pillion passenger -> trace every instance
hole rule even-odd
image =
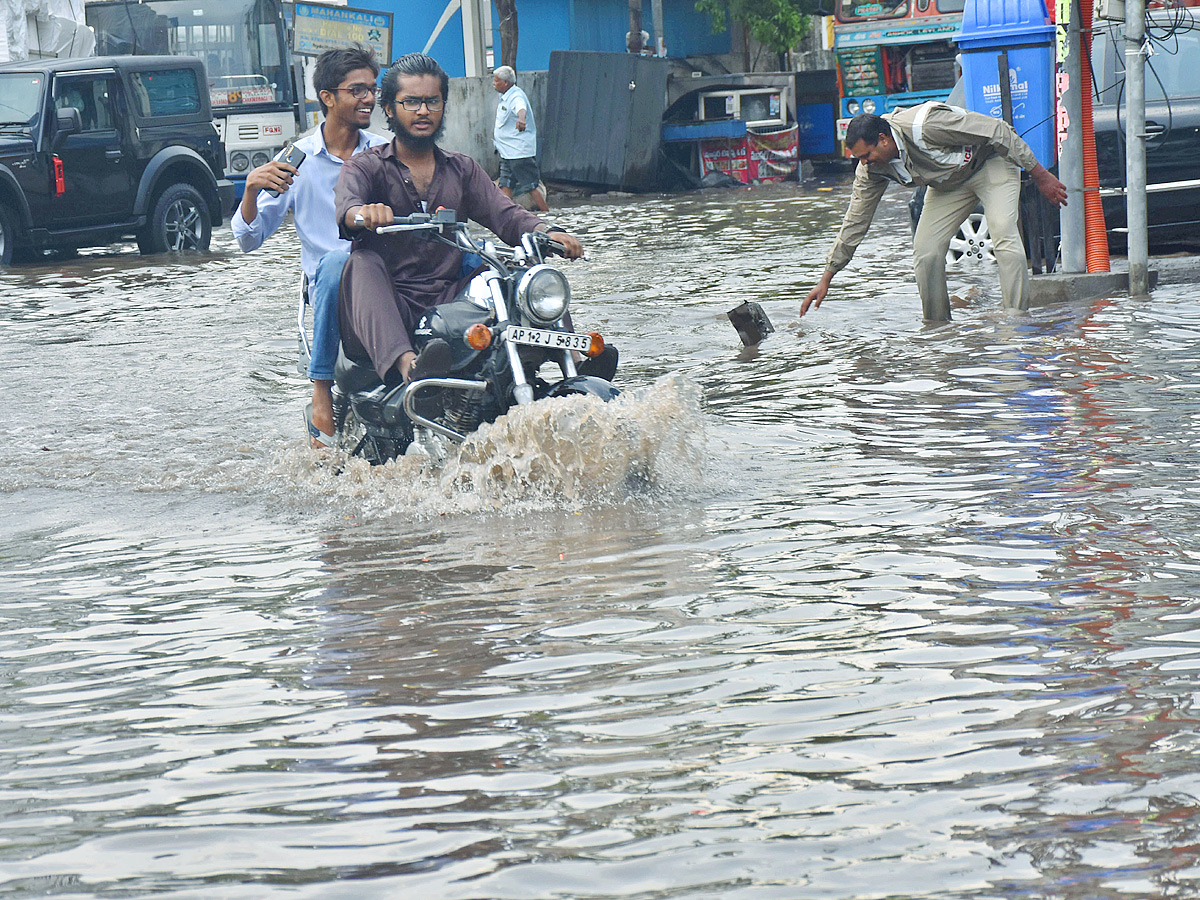
[[[337,300],[342,269],[349,255],[350,243],[339,236],[333,193],[345,161],[371,147],[386,144],[388,139],[366,131],[375,103],[379,67],[372,50],[358,45],[323,52],[315,64],[313,80],[325,121],[319,128],[294,144],[306,154],[299,167],[275,159],[250,171],[242,201],[231,221],[233,234],[244,252],[254,251],[277,230],[289,210],[293,211],[295,228],[301,243],[301,265],[309,283],[309,300],[313,309],[313,336],[308,375],[314,382],[310,415],[305,415],[312,445],[332,446],[333,419],[331,389],[339,342]]]
[[[1017,222],[1021,169],[1027,170],[1043,196],[1056,205],[1066,205],[1066,186],[1040,164],[1028,144],[1003,120],[933,101],[882,116],[861,114],[850,121],[844,142],[857,160],[850,204],[827,260],[824,275],[802,303],[800,315],[821,306],[834,275],[847,265],[866,233],[888,183],[929,186],[913,240],[914,267],[925,320],[944,321],[951,318],[945,268],[950,241],[978,203],[983,205],[998,267],[1004,307],[1015,310],[1028,309],[1028,266]]]
[[[525,231],[552,231],[568,257],[579,258],[583,252],[580,242],[563,230],[551,226],[504,195],[472,157],[436,146],[443,129],[449,86],[448,76],[432,57],[415,52],[398,59],[384,75],[380,99],[393,141],[357,155],[344,166],[336,188],[336,208],[342,236],[353,239],[353,248],[343,276],[339,307],[343,351],[349,358],[370,363],[382,380],[408,379],[416,356],[410,335],[425,310],[454,298],[463,282],[460,278],[461,253],[453,248],[404,234],[376,235],[373,228],[392,224],[394,218],[443,208],[455,210],[459,221],[474,220],[494,232],[506,243],[516,244]]]

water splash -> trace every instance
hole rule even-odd
[[[546,400],[513,409],[493,423],[480,427],[462,446],[449,446],[446,458],[438,461],[426,456],[404,456],[376,468],[362,460],[298,449],[286,451],[277,461],[275,474],[290,478],[295,487],[327,502],[339,500],[353,506],[359,515],[380,516],[395,513],[426,515],[501,509],[520,512],[559,506],[565,501],[578,505],[615,503],[637,495],[685,493],[701,487],[706,457],[706,431],[698,385],[682,377],[663,377],[643,390],[629,391],[610,402],[582,395]]]

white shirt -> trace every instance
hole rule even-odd
[[[306,154],[289,189],[274,197],[262,190],[257,196],[257,216],[248,224],[242,215],[240,204],[231,218],[232,232],[243,252],[255,251],[279,227],[289,209],[293,212],[295,227],[301,243],[301,262],[303,270],[310,280],[314,277],[317,264],[322,256],[334,249],[350,250],[350,243],[340,238],[334,202],[334,191],[344,161],[329,152],[323,140],[323,124],[311,134],[296,141],[296,146]],[[370,147],[388,143],[388,139],[361,130],[353,156]]]
[[[494,144],[501,157],[505,159],[518,159],[535,157],[537,152],[536,129],[531,106],[524,91],[514,84],[501,96],[497,108],[494,130]],[[523,133],[517,129],[518,113],[522,110],[526,110],[526,127]]]

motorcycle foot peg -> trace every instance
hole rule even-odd
[[[765,337],[774,332],[774,328],[760,304],[753,302],[745,301],[727,313],[728,317],[733,325],[744,345],[751,346],[760,343]]]

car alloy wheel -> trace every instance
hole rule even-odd
[[[958,232],[951,240],[946,258],[948,266],[961,266],[995,263],[992,241],[984,215],[979,212],[972,212],[960,227]]]
[[[190,198],[179,198],[169,205],[164,216],[164,226],[167,248],[173,251],[202,249],[202,220],[200,211]]]
[[[186,183],[177,183],[166,188],[157,198],[152,216],[144,229],[138,233],[138,244],[142,254],[154,253],[207,250],[211,236],[211,221],[205,199],[193,185]]]

